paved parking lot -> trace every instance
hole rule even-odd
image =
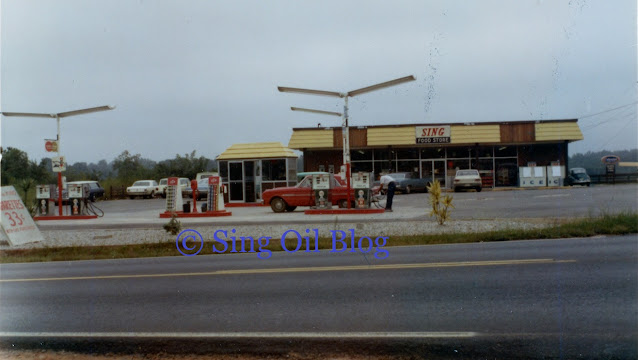
[[[638,184],[623,184],[552,189],[513,190],[449,193],[454,198],[452,220],[482,220],[524,218],[560,218],[596,215],[606,212],[638,211]],[[291,213],[275,213],[268,207],[241,207],[227,208],[234,214],[230,217],[181,219],[183,223],[227,224],[280,223],[298,224],[332,222],[336,219],[347,221],[368,222],[429,219],[428,212],[428,193],[396,194],[394,202],[394,212],[389,213],[362,215],[304,215],[305,208],[299,208]],[[133,226],[166,223],[166,219],[160,219],[159,214],[164,211],[165,199],[146,199],[102,201],[96,203],[105,213],[103,218],[92,220],[50,221],[39,221],[39,226],[44,229],[72,226],[99,228],[105,226]]]

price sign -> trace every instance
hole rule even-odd
[[[1,211],[1,221],[2,229],[7,236],[9,242],[12,246],[25,244],[31,242],[44,241],[43,237],[23,203],[17,192],[13,186],[3,186],[1,189],[0,205]]]

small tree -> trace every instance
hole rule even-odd
[[[431,216],[436,216],[438,223],[442,225],[449,219],[451,210],[450,208],[454,208],[452,202],[453,198],[447,194],[442,197],[442,189],[439,181],[435,180],[434,182],[430,184],[427,188],[429,195],[429,202],[432,207],[432,209],[429,214]]]

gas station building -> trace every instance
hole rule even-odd
[[[260,202],[262,191],[278,187],[292,186],[296,185],[297,163],[298,155],[293,151],[279,142],[265,142],[260,143],[234,144],[217,157],[220,175],[223,183],[228,189],[224,196],[224,202],[229,203],[243,202],[248,203]]]
[[[576,119],[474,123],[413,124],[349,127],[352,172],[373,172],[376,179],[380,173],[413,172],[424,178],[437,179],[449,189],[457,169],[478,169],[485,187],[524,186],[518,174],[530,174],[530,169],[552,166],[568,169],[568,143],[583,140],[583,136]],[[316,128],[294,128],[287,148],[303,151],[304,171],[322,171],[338,173],[343,162],[343,136],[341,127],[320,127]]]

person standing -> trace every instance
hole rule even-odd
[[[394,193],[395,193],[396,185],[395,179],[388,175],[384,175],[380,177],[380,185],[381,189],[387,189],[386,199],[386,203],[385,212],[392,212],[392,204]]]

